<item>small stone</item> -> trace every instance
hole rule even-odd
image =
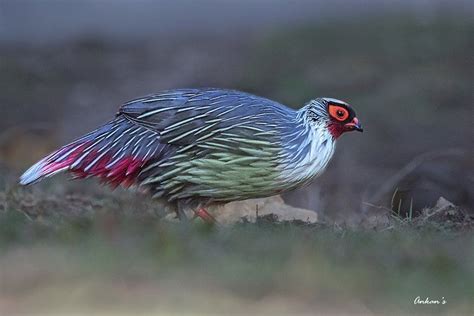
[[[254,223],[256,222],[257,212],[259,217],[270,215],[274,215],[280,222],[297,220],[309,223],[314,223],[318,222],[318,214],[311,210],[293,207],[285,203],[283,199],[279,196],[273,196],[273,197],[254,199],[232,202],[222,206],[211,207],[209,210],[216,218],[219,223],[226,225],[241,222],[244,217],[246,221]]]
[[[451,207],[455,207],[455,205],[443,197],[440,197],[437,202],[434,208],[434,209],[438,209],[443,208],[443,209]]]

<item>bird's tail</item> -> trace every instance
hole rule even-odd
[[[43,179],[64,171],[71,171],[76,178],[98,177],[114,186],[121,185],[130,186],[135,182],[139,172],[146,162],[154,156],[160,148],[159,137],[156,132],[137,125],[122,117],[117,118],[80,138],[58,149],[29,168],[20,178],[20,184],[25,185],[33,184]]]

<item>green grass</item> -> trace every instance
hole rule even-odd
[[[427,222],[423,226],[411,219],[394,220],[389,228],[374,230],[350,229],[329,225],[306,225],[302,223],[279,223],[263,217],[256,224],[244,223],[229,227],[209,227],[199,223],[185,225],[163,222],[155,213],[124,204],[126,197],[98,195],[93,203],[85,196],[76,196],[76,211],[63,212],[64,206],[74,204],[53,196],[45,199],[33,192],[28,204],[22,198],[29,190],[12,189],[4,193],[0,221],[0,262],[2,277],[0,296],[17,311],[79,312],[112,313],[117,310],[126,313],[144,312],[163,313],[204,313],[233,311],[237,313],[276,312],[286,313],[324,311],[333,312],[369,311],[384,314],[413,312],[431,314],[457,313],[466,314],[472,309],[474,246],[473,230],[456,230]],[[421,306],[412,304],[416,296],[444,299],[449,303],[441,306]],[[41,210],[46,205],[56,208],[39,213],[28,212],[31,203]]]

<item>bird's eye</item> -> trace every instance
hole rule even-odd
[[[329,114],[334,118],[339,121],[344,121],[349,117],[349,113],[347,109],[341,106],[335,105],[330,105],[329,108]]]

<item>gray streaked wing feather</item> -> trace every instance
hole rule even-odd
[[[272,126],[286,123],[293,118],[294,112],[282,105],[270,100],[249,94],[231,90],[211,89],[183,89],[168,91],[129,102],[122,106],[119,113],[123,114],[139,124],[160,132],[160,142],[184,146],[205,142],[217,137],[226,132],[233,133],[242,138],[270,140]]]
[[[282,135],[295,128],[296,112],[276,102],[238,91],[214,89],[187,89],[168,91],[126,103],[120,110],[119,114],[139,125],[157,132],[160,143],[167,144],[169,150],[174,151],[167,160],[151,161],[139,175],[139,181],[152,189],[156,197],[166,196],[171,200],[195,197],[210,198],[223,201],[271,194],[273,189],[271,184],[275,180],[282,139]]]

